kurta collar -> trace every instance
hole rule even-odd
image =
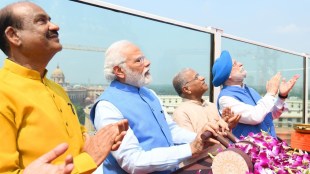
[[[36,80],[41,80],[41,74],[37,71],[27,68],[16,63],[12,61],[7,58],[7,59],[4,60],[4,63],[3,68],[15,74],[17,74],[24,77]],[[47,73],[47,70],[45,70],[44,79]]]
[[[184,102],[188,102],[196,104],[202,106],[207,106],[208,105],[208,101],[207,103],[203,98],[202,101],[203,102],[199,102],[195,100],[192,100],[184,98],[183,99]]]
[[[231,86],[240,88],[244,89],[248,86],[244,83],[240,86],[241,85],[229,85]],[[229,86],[223,86],[223,88],[224,88]]]
[[[120,90],[128,92],[137,92],[135,93],[139,92],[139,88],[135,86],[130,85],[123,83],[122,83],[117,80],[115,80],[111,82],[110,86],[113,87],[114,87]]]

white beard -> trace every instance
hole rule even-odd
[[[234,81],[243,82],[247,75],[247,71],[246,70],[242,70],[242,72],[239,72],[233,75],[233,77]]]
[[[130,69],[126,67],[123,67],[123,68],[125,71],[126,76],[125,83],[133,86],[140,87],[144,86],[148,84],[152,81],[152,78],[149,72],[148,73],[149,69],[145,69],[142,74],[135,72]]]

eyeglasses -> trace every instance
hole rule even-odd
[[[134,60],[134,63],[136,63],[140,64],[140,66],[144,64],[145,56],[141,56],[137,58]],[[119,65],[124,63],[127,61],[123,61],[119,63]]]
[[[199,73],[197,73],[194,78],[194,79],[191,80],[186,82],[184,85],[185,86],[189,83],[193,81],[198,80],[200,76]]]

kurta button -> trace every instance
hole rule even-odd
[[[68,123],[66,121],[66,126],[68,126]]]

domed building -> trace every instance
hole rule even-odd
[[[53,72],[51,75],[50,79],[51,77],[51,81],[52,80],[60,85],[64,87],[68,86],[68,84],[65,80],[65,76],[63,72],[60,68],[58,64],[57,67]]]
[[[87,96],[87,89],[78,85],[73,86],[69,83],[65,81],[65,76],[63,72],[60,68],[58,64],[57,67],[53,72],[50,77],[51,80],[57,83],[63,87],[67,93],[70,99],[73,103],[78,104],[82,106],[85,106],[84,101]]]
[[[84,124],[87,130],[93,132],[95,132],[95,130],[90,119],[89,115],[90,109],[92,105],[96,99],[104,90],[103,86],[87,86],[76,84],[75,85],[65,81],[65,76],[63,72],[60,68],[58,64],[56,68],[51,74],[50,79],[55,82],[62,86],[67,93],[70,99],[75,106],[79,106],[83,107],[83,110],[85,115],[85,119]]]
[[[71,83],[65,81],[65,76],[62,70],[58,64],[56,68],[54,71],[53,71],[50,77],[51,80],[57,83],[62,86],[67,93],[70,99],[73,103],[78,104],[84,107],[84,106],[89,105],[89,104],[94,102],[99,95],[103,92],[103,87],[101,86],[87,86],[75,84],[76,85],[70,84]]]

